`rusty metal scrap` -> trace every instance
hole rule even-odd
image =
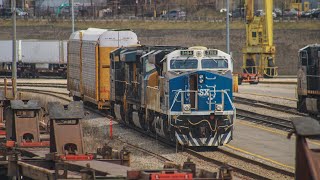
[[[296,160],[295,175],[295,179],[305,179],[320,180],[320,149],[310,149],[307,142],[307,138],[320,138],[320,125],[318,121],[309,119],[302,119],[304,120],[298,119],[300,120],[293,120],[293,125],[295,130],[294,132],[296,135]]]

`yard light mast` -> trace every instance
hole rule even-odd
[[[226,6],[227,11],[225,12],[227,12],[226,15],[226,39],[227,49],[227,53],[230,54],[230,31],[229,12],[230,11],[229,6],[229,0],[227,0],[227,6],[226,4],[227,8]]]
[[[17,68],[16,45],[16,0],[12,0],[12,14],[13,28],[12,51],[12,81],[13,97],[15,100],[16,96],[16,92],[17,88],[16,84],[17,76]]]
[[[76,31],[75,30],[74,17],[74,0],[71,0],[71,9],[72,13],[71,11],[72,15],[72,32]]]

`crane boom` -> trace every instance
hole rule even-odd
[[[245,0],[246,18],[246,43],[242,50],[243,54],[243,63],[242,70],[243,68],[242,80],[257,83],[259,78],[263,76],[266,77],[273,77],[277,76],[277,68],[275,65],[275,47],[273,43],[273,0],[264,0],[265,15],[259,16],[255,16],[254,11],[254,0]]]

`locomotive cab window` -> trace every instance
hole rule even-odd
[[[170,68],[173,69],[197,69],[198,67],[198,60],[196,59],[172,59],[170,62]]]
[[[156,69],[155,65],[150,63],[147,61],[145,61],[145,63],[146,73],[150,72],[155,69]]]
[[[303,66],[314,66],[315,64],[315,60],[314,62],[313,58],[308,58],[309,54],[308,56],[308,52],[304,51],[300,52],[300,64]]]
[[[228,68],[228,61],[225,59],[204,59],[201,61],[201,65],[203,69],[223,69]]]

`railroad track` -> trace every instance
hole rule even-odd
[[[238,108],[237,111],[237,118],[239,119],[248,120],[253,122],[258,123],[272,127],[278,129],[290,132],[291,131],[293,130],[292,121],[287,119],[280,118],[264,115],[260,114],[250,111]]]
[[[126,146],[134,149],[147,154],[158,159],[164,163],[167,162],[171,162],[173,161],[161,155],[157,154],[153,152],[142,148],[138,146],[125,141],[123,141],[120,139],[116,139],[116,140],[121,142],[126,145]]]
[[[72,100],[70,98],[66,98],[70,95],[67,93],[57,92],[41,90],[29,89],[20,89],[20,91],[24,92],[37,93],[45,95],[53,96],[53,97],[69,102]],[[143,153],[149,154],[148,155],[156,158],[163,162],[172,162],[171,160],[163,156],[147,150],[135,145],[128,142],[123,141],[120,139],[116,139],[116,140],[121,142],[127,146]],[[92,111],[93,111],[98,114],[104,116],[106,116],[106,114],[95,109],[85,106],[86,109]],[[109,118],[111,118],[110,116]]]
[[[67,84],[63,83],[17,83],[17,86],[20,87],[49,87],[58,88],[62,88],[66,89],[67,88]],[[0,82],[0,86],[5,86],[3,85],[5,84]],[[11,87],[11,82],[9,84]]]
[[[251,106],[264,108],[272,110],[279,111],[291,114],[293,114],[301,116],[307,116],[307,114],[301,113],[296,110],[296,108],[283,105],[273,103],[262,101],[247,98],[239,97],[234,97],[234,102],[236,103],[243,104]]]
[[[239,94],[248,95],[257,96],[271,98],[275,99],[279,99],[295,102],[297,102],[297,99],[293,98],[289,98],[277,96],[266,95],[264,94],[250,93],[237,93]]]
[[[28,89],[22,88],[24,89],[18,88],[18,91],[21,92],[37,93],[45,95],[48,95],[59,99],[62,100],[69,102],[72,101],[71,98],[70,98],[68,93],[58,92],[43,90],[32,89]]]
[[[226,155],[250,164],[261,167],[267,170],[277,173],[288,176],[293,179],[295,173],[281,169],[253,160],[249,158],[238,155],[221,149],[216,150]],[[208,157],[205,153],[214,153],[212,152],[208,152],[204,153],[202,152],[198,152],[194,150],[189,148],[184,148],[185,152],[197,159],[202,160],[213,165],[218,166],[225,166],[226,162]],[[232,168],[234,172],[254,179],[271,179],[258,173],[253,172],[234,165],[227,165]],[[51,91],[46,91],[30,89],[22,89],[22,91],[37,93],[51,96],[67,101],[72,101],[64,96],[69,95],[66,93],[59,93]],[[172,160],[157,154],[135,145],[122,141],[125,143],[132,148],[133,148],[156,158],[164,162],[172,162]],[[164,145],[171,148],[177,147],[175,143],[170,142],[166,139],[152,135],[141,130],[137,128],[131,128],[144,135],[158,140]],[[111,118],[114,117],[109,116],[105,113],[89,107],[85,107],[89,110],[104,116]]]
[[[258,166],[264,169],[271,171],[275,173],[279,173],[290,177],[292,178],[294,177],[294,173],[292,172],[277,168],[273,166],[268,165],[261,162],[256,161],[239,155],[226,151],[227,150],[218,149],[217,151],[234,158],[236,159],[252,165],[254,166]],[[210,163],[221,166],[227,165],[226,164],[225,162],[217,161],[216,159],[208,157],[210,156],[207,154],[211,152],[197,152],[191,149],[187,149],[186,152],[198,158]],[[245,176],[255,179],[260,179],[258,180],[265,179],[271,179],[269,178],[264,176],[244,169],[240,167],[233,165],[228,164],[227,166],[232,167],[233,171]]]

